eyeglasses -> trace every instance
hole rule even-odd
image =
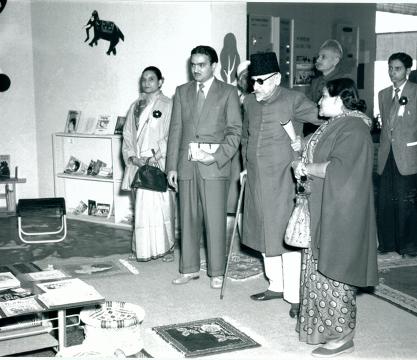
[[[274,73],[272,74],[266,78],[264,79],[259,78],[257,79],[256,80],[251,78],[249,81],[252,86],[256,83],[255,82],[259,84],[259,85],[263,85],[265,81],[272,77],[273,76],[277,74],[278,73]]]

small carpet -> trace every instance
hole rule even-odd
[[[373,294],[417,316],[417,284],[415,280],[417,277],[417,259],[396,259],[379,264],[379,277],[380,283],[374,290]]]
[[[256,342],[245,334],[221,318],[212,318],[210,319],[201,320],[178,324],[160,326],[152,328],[157,334],[179,351],[186,357],[195,357],[247,349],[261,346]]]
[[[68,275],[73,277],[82,278],[95,277],[106,276],[104,277],[120,274],[132,274],[127,268],[120,263],[115,260],[107,259],[108,260],[98,259],[89,259],[85,260],[69,261],[64,262],[60,261],[60,263],[52,264],[55,269],[61,270]]]
[[[260,258],[248,255],[241,252],[232,253],[228,269],[227,278],[238,281],[245,280],[250,278],[259,276],[263,274],[263,264]],[[200,269],[207,272],[207,263],[205,259],[200,262]]]

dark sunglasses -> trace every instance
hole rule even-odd
[[[257,79],[256,80],[251,78],[249,81],[249,82],[252,86],[256,83],[255,82],[259,84],[259,85],[263,85],[265,81],[272,77],[273,76],[277,74],[278,73],[273,73],[273,74],[264,79],[259,78]]]

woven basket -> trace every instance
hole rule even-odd
[[[138,353],[143,348],[143,344],[140,331],[140,324],[143,320],[145,313],[140,306],[124,302],[108,301],[105,304],[91,308],[83,309],[80,313],[80,319],[85,324],[84,329],[85,341],[82,343],[93,349],[97,349],[106,353],[113,352],[117,349],[120,349],[128,356]]]

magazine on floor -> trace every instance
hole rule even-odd
[[[51,270],[46,270],[35,272],[25,274],[32,280],[35,281],[49,280],[66,278],[70,277],[64,273],[59,270],[53,269]]]
[[[3,290],[18,287],[20,286],[20,281],[10,272],[1,272],[0,275],[0,291]]]

